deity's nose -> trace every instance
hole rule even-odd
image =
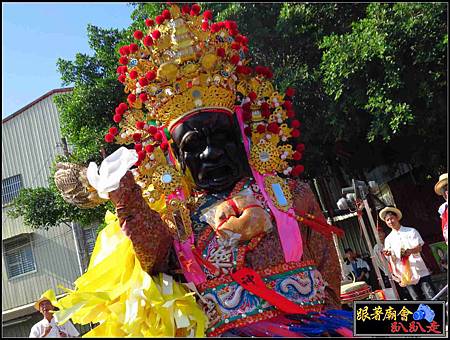
[[[208,145],[200,155],[200,159],[203,160],[216,160],[223,156],[224,152],[223,149]]]

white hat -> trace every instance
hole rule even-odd
[[[386,207],[379,212],[379,216],[384,222],[385,220],[385,216],[388,212],[392,212],[397,216],[399,220],[402,218],[402,214],[400,210],[394,207]]]
[[[59,307],[59,304],[56,298],[54,291],[51,289],[49,289],[41,295],[39,299],[35,302],[34,307],[35,309],[39,311],[39,307],[41,302],[46,301],[50,301],[53,306],[55,307]]]
[[[444,193],[443,189],[448,183],[448,173],[445,173],[440,175],[439,180],[436,184],[434,189],[437,194],[439,195],[443,195]]]

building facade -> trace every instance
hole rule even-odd
[[[22,188],[48,187],[48,180],[51,164],[57,155],[63,153],[58,111],[53,101],[54,96],[70,92],[71,88],[52,90],[7,118],[2,120],[2,329],[4,337],[17,336],[28,337],[32,325],[43,317],[32,306],[42,293],[51,288],[59,295],[64,293],[58,286],[59,285],[72,289],[74,280],[79,277],[86,267],[88,257],[93,247],[96,227],[83,229],[72,223],[52,227],[47,230],[26,228],[21,218],[13,219],[6,215],[13,200]]]

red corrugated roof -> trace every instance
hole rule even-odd
[[[54,89],[48,92],[35,100],[17,111],[9,116],[5,118],[2,120],[2,124],[15,117],[23,112],[32,106],[46,98],[56,93],[61,93],[68,92],[73,90],[73,86],[69,88],[64,88]]]

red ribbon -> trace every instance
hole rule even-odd
[[[241,215],[240,214],[239,210],[236,204],[233,199],[229,199],[225,201],[231,206],[233,210],[236,215],[237,216]]]
[[[262,298],[278,309],[286,313],[293,314],[304,314],[308,313],[304,309],[293,302],[289,300],[280,294],[266,287],[266,286],[261,277],[257,272],[250,268],[243,268],[231,274],[232,278],[239,284],[244,288],[255,295]]]
[[[442,232],[446,231],[445,230],[445,228],[448,224],[448,207],[446,207],[444,213],[443,213],[441,218],[442,224],[441,223]]]
[[[302,221],[300,221],[320,233],[325,235],[326,236],[331,236],[332,232],[341,237],[345,236],[344,235],[344,231],[342,229],[335,226],[329,224],[324,220],[320,219],[316,217],[311,217],[310,214],[306,213],[306,212],[295,209],[295,211],[300,217],[304,217]]]

